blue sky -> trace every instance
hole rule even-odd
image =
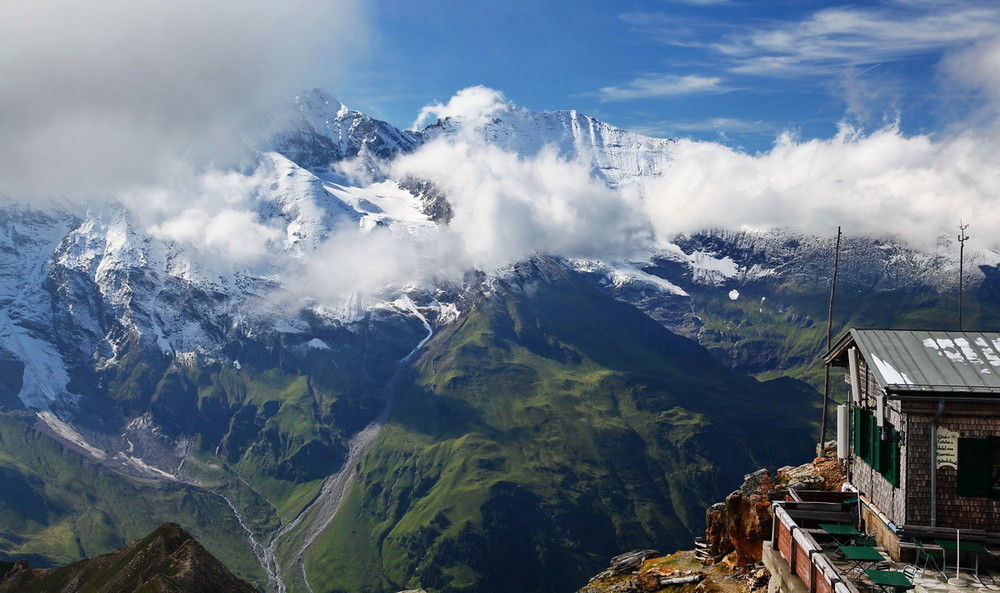
[[[751,153],[770,149],[779,133],[789,131],[801,138],[830,138],[844,121],[871,131],[897,119],[902,130],[910,134],[933,133],[969,116],[978,105],[975,90],[956,93],[943,59],[1000,33],[1000,5],[993,1],[916,0],[854,3],[812,1],[689,0],[685,1],[515,0],[471,2],[464,0],[375,0],[364,7],[367,36],[347,58],[347,70],[323,86],[349,105],[400,126],[410,126],[424,104],[446,100],[462,88],[479,84],[502,91],[510,102],[534,110],[576,109],[613,124],[650,135],[716,141]]]

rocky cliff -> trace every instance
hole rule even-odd
[[[768,470],[762,469],[746,476],[743,485],[727,497],[725,501],[711,505],[706,514],[706,540],[710,547],[709,561],[731,567],[760,564],[762,542],[770,538],[773,518],[770,505],[776,493],[782,493],[788,489],[839,490],[846,478],[837,460],[831,457],[819,457],[810,463],[795,467],[786,467],[779,469],[773,478]]]
[[[768,469],[761,469],[746,476],[741,487],[729,495],[724,502],[714,504],[707,510],[705,539],[698,541],[699,551],[683,551],[664,556],[655,550],[636,550],[612,558],[609,568],[592,578],[578,593],[650,593],[658,591],[673,593],[750,593],[766,588],[770,575],[761,563],[762,543],[771,536],[772,517],[770,503],[789,489],[839,490],[845,480],[844,472],[834,457],[821,457],[801,466],[779,468],[773,477]]]

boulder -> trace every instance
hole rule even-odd
[[[635,573],[639,571],[645,561],[650,558],[660,557],[660,551],[654,550],[646,549],[644,550],[635,550],[616,556],[611,559],[611,571],[617,574]]]

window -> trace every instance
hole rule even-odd
[[[959,495],[973,497],[985,497],[993,499],[1000,499],[1000,438],[994,437],[985,439],[960,438],[958,444],[958,484],[957,491]]]

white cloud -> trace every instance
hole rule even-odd
[[[192,246],[201,252],[201,260],[218,258],[233,266],[244,266],[257,264],[270,254],[269,245],[279,242],[283,237],[281,230],[265,226],[251,211],[226,208],[212,212],[191,207],[149,229],[151,236]]]
[[[630,129],[634,132],[655,137],[677,138],[680,134],[688,132],[701,132],[710,131],[724,136],[730,134],[754,134],[773,138],[780,132],[773,123],[760,120],[753,121],[735,118],[721,117],[714,117],[701,120],[685,120],[654,122],[646,126]]]
[[[411,127],[416,130],[439,119],[453,118],[462,122],[470,128],[474,128],[484,123],[486,118],[496,111],[505,107],[507,102],[502,93],[484,86],[474,86],[461,90],[449,100],[447,104],[433,103],[422,108],[417,118]]]
[[[359,0],[290,0],[282,3],[259,0],[181,0],[60,2],[56,0],[8,0],[0,26],[0,195],[20,199],[52,196],[106,196],[137,184],[156,182],[178,173],[184,167],[237,162],[243,155],[241,142],[261,109],[282,94],[295,92],[303,84],[305,73],[349,43],[363,41]]]
[[[661,239],[698,229],[751,227],[788,228],[825,235],[841,224],[847,232],[857,234],[894,234],[919,247],[931,247],[939,235],[955,226],[960,219],[974,222],[980,242],[991,248],[1000,247],[996,232],[1000,227],[1000,209],[996,201],[1000,195],[1000,173],[992,163],[1000,145],[995,129],[969,132],[937,142],[928,136],[907,137],[892,126],[867,135],[844,126],[836,137],[828,140],[797,141],[784,135],[770,152],[756,156],[739,153],[719,144],[681,141],[676,148],[676,159],[668,175],[649,184],[646,197],[650,219]]]
[[[636,78],[620,88],[616,86],[604,87],[598,91],[597,96],[604,101],[617,101],[707,93],[725,92],[729,90],[723,86],[721,77],[710,77],[695,75],[678,76],[674,75],[653,75]]]
[[[1000,33],[998,35],[951,53],[942,61],[941,69],[948,86],[952,91],[952,96],[958,95],[979,94],[985,108],[981,116],[991,119],[1000,115]]]
[[[274,256],[283,252],[284,230],[267,224],[256,213],[260,189],[265,182],[262,168],[250,175],[212,170],[193,178],[181,177],[171,185],[147,186],[122,194],[123,201],[138,218],[139,224],[155,238],[175,243],[189,250],[192,259],[202,267],[217,273],[223,273],[234,268],[245,269],[259,267],[266,269],[275,264]]]
[[[730,72],[742,74],[785,77],[830,75],[857,64],[873,64],[931,52],[938,52],[994,35],[1000,25],[1000,6],[975,1],[927,4],[913,3],[888,4],[875,8],[837,7],[821,10],[800,21],[780,22],[745,33],[736,33],[712,45],[713,49],[732,60]]]
[[[454,216],[449,226],[454,243],[449,256],[458,259],[464,266],[490,270],[520,260],[536,252],[578,257],[596,257],[630,253],[651,242],[650,229],[638,210],[638,201],[628,194],[613,190],[591,175],[590,164],[561,158],[551,149],[543,149],[538,155],[522,157],[480,141],[462,138],[455,141],[440,138],[413,154],[400,157],[393,165],[393,174],[430,180],[443,190],[453,206]]]
[[[428,288],[433,280],[460,280],[466,268],[459,266],[462,262],[447,252],[452,244],[446,229],[427,227],[420,233],[395,232],[391,229],[380,227],[364,232],[353,226],[345,226],[335,230],[315,251],[306,254],[303,258],[287,261],[281,272],[285,297],[298,302],[304,299],[312,300],[328,306],[340,306],[347,300],[358,297],[365,298],[382,293],[415,287]]]
[[[949,135],[906,135],[893,123],[868,134],[843,123],[838,134],[830,139],[797,140],[792,134],[781,134],[770,151],[752,156],[712,142],[679,141],[672,150],[673,160],[663,176],[613,190],[592,175],[591,163],[558,156],[551,147],[529,156],[502,151],[471,132],[437,140],[389,165],[392,176],[411,176],[432,181],[447,196],[455,212],[448,227],[428,227],[410,234],[382,230],[370,236],[358,235],[356,230],[342,230],[303,269],[303,291],[331,295],[358,290],[376,291],[383,286],[427,283],[431,278],[459,278],[466,269],[494,270],[536,253],[585,258],[643,258],[678,235],[713,228],[787,228],[827,236],[839,225],[849,234],[897,235],[917,247],[933,247],[939,236],[952,232],[960,220],[972,221],[973,245],[1000,249],[1000,170],[992,163],[1000,149],[1000,133],[992,123]],[[994,47],[983,45],[978,53],[962,57],[982,66],[992,59]],[[484,107],[462,111],[467,118],[490,112],[491,101],[469,102]],[[500,96],[479,88],[478,97]],[[742,123],[721,121],[706,123],[724,126]]]

